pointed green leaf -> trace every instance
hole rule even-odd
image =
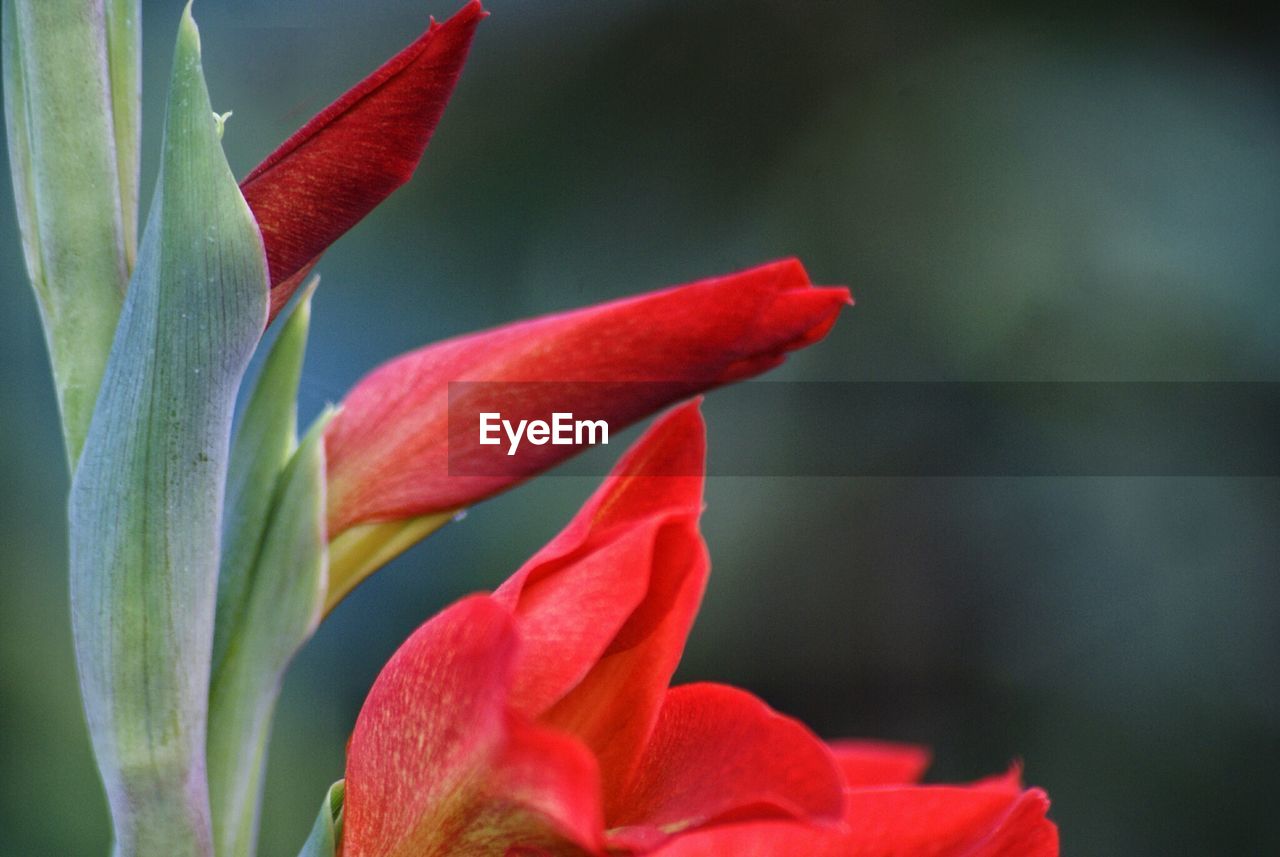
[[[259,555],[280,476],[297,445],[296,429],[297,421],[296,404],[310,322],[310,301],[318,282],[318,276],[307,285],[273,343],[242,414],[232,447],[224,517],[223,552],[219,577],[213,665],[215,673],[245,606],[250,579]]]
[[[132,234],[125,225],[136,217],[136,167],[130,174],[129,214],[125,214],[117,131],[126,132],[114,118],[112,74],[108,66],[108,23],[102,0],[3,0],[3,46],[5,114],[13,180],[29,276],[36,292],[50,352],[69,456],[75,462],[89,423],[119,314],[134,250]],[[121,141],[136,162],[136,115],[131,119],[135,130]],[[117,54],[128,53],[129,38],[116,38]]]
[[[260,235],[218,143],[200,61],[199,35],[187,11],[180,27],[169,96],[161,169],[142,246],[72,490],[70,502],[72,616],[81,686],[93,746],[108,795],[119,855],[207,856],[213,849],[205,770],[206,721],[221,521],[234,399],[267,314],[267,271]]]
[[[325,464],[323,430],[331,415],[326,414],[311,428],[281,476],[264,537],[243,597],[243,608],[227,639],[225,653],[211,679],[208,762],[217,854],[221,857],[245,857],[254,853],[262,780],[272,715],[287,664],[319,625],[327,580],[325,518]]]
[[[345,782],[340,780],[332,785],[328,791],[311,832],[298,857],[335,857],[341,837]]]

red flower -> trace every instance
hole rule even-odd
[[[332,538],[358,523],[403,519],[456,510],[493,494],[560,461],[578,448],[566,446],[528,446],[527,453],[509,460],[501,448],[479,445],[479,412],[500,411],[504,416],[549,418],[552,410],[605,419],[615,431],[670,403],[709,388],[756,375],[780,364],[787,353],[824,337],[850,296],[844,288],[814,288],[799,261],[785,260],[739,273],[565,313],[555,314],[434,344],[390,361],[363,378],[348,395],[326,434],[329,481],[329,531]],[[466,387],[450,401],[449,382],[504,382]],[[520,386],[516,382],[547,382]]]
[[[912,786],[928,759],[919,749],[845,742],[827,746],[796,721],[777,714],[746,692],[707,683],[668,688],[704,587],[709,563],[697,526],[702,500],[703,427],[695,403],[665,416],[637,443],[568,527],[493,594],[465,599],[420,627],[383,669],[362,709],[348,749],[343,857],[428,857],[432,855],[660,854],[664,857],[794,857],[1053,857],[1058,850],[1042,792],[1022,790],[1015,775],[968,787]]]
[[[240,185],[262,233],[271,277],[270,314],[274,319],[324,250],[411,177],[445,108],[464,63],[478,22],[486,16],[478,0],[474,0],[443,24],[435,23],[419,38],[314,117],[252,171]]]
[[[644,853],[685,832],[742,819],[801,818],[811,822],[837,822],[844,804],[839,770],[832,752],[808,730],[740,690],[706,684],[667,689],[704,586],[708,560],[697,527],[701,496],[702,428],[695,404],[664,417],[634,448],[571,524],[493,596],[472,596],[423,625],[392,658],[369,694],[349,744],[343,850],[345,857],[409,855]],[[685,470],[689,476],[649,476]]]

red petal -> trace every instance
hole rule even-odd
[[[883,855],[933,855],[962,857],[1049,857],[1058,853],[1057,829],[1046,817],[1048,799],[1040,790],[1014,792],[1001,788],[931,786],[860,790],[851,792],[847,820],[850,827],[848,857],[879,857]]]
[[[978,787],[910,786],[851,791],[847,816],[847,830],[840,832],[796,824],[766,822],[717,828],[682,837],[655,853],[655,857],[718,857],[729,854],[735,857],[890,857],[1057,857],[1059,850],[1057,827],[1047,819],[1048,799],[1039,789],[1018,792]]]
[[[1008,770],[1003,773],[990,776],[971,784],[972,787],[999,791],[1003,790],[1008,793],[1015,794],[1021,792],[1025,787],[1023,781],[1023,772],[1021,762],[1016,762]]]
[[[696,403],[690,403],[660,418],[630,449],[569,525],[498,589],[493,597],[513,610],[522,641],[512,698],[514,706],[538,717],[577,686],[600,659],[649,592],[657,542],[667,527],[695,527],[702,507],[702,473],[705,450],[705,429]],[[652,476],[651,472],[683,472],[686,476]],[[659,701],[666,688],[665,681],[654,693]]]
[[[435,344],[386,363],[358,383],[327,430],[326,445],[329,463],[329,532],[335,536],[355,523],[413,517],[468,506],[554,464],[578,450],[577,446],[525,444],[516,456],[506,456],[506,447],[479,445],[479,412],[497,411],[505,417],[550,419],[551,411],[571,412],[579,419],[606,419],[613,433],[664,405],[703,390],[765,371],[783,360],[786,353],[821,338],[849,297],[843,288],[813,288],[801,264],[789,260],[668,290],[528,321]],[[504,382],[456,387],[450,404],[450,382]]]
[[[888,785],[904,785],[918,782],[930,762],[929,750],[917,746],[866,741],[844,740],[829,743],[842,772],[846,785],[852,787],[864,787]]]
[[[670,689],[638,771],[619,803],[608,816],[612,842],[633,846],[657,843],[668,836],[719,821],[786,816],[811,821],[835,823],[841,819],[845,804],[841,774],[828,747],[800,723],[777,713],[747,692],[720,685],[698,684]]]
[[[476,27],[486,14],[478,0],[474,0],[443,24],[433,23],[423,35],[313,118],[249,174],[240,186],[262,232],[271,276],[271,317],[283,306],[321,253],[411,177],[445,108],[467,56]]]
[[[475,596],[455,604],[419,628],[393,656],[375,682],[360,713],[348,748],[343,857],[429,852],[426,843],[438,835],[439,815],[457,806],[456,793],[503,743],[506,699],[518,637],[508,612],[486,596]]]
[[[604,826],[599,769],[594,756],[581,742],[555,731],[534,725],[518,715],[511,715],[508,721],[508,742],[489,777],[487,789],[488,811],[471,825],[484,831],[491,845],[494,831],[502,830],[513,840],[507,844],[530,848],[538,846],[551,850],[562,844],[571,844],[593,853],[602,852]],[[541,837],[531,836],[531,829],[544,831]]]
[[[702,476],[705,448],[704,428],[696,402],[678,408],[657,422],[633,447],[570,525],[494,594],[496,599],[512,607],[522,639],[512,701],[519,709],[583,740],[600,758],[607,807],[630,778],[656,720],[671,677],[676,668],[705,586],[709,560],[696,525],[702,504]],[[670,472],[688,474],[683,476],[650,475]]]
[[[507,706],[517,636],[509,612],[487,596],[473,596],[452,606],[419,628],[391,659],[375,683],[361,711],[348,750],[343,857],[410,857],[487,855],[518,847],[542,854],[600,853],[603,846],[603,814],[598,766],[592,753],[576,739],[533,724]]]
[[[675,838],[658,850],[649,852],[655,857],[791,857],[854,857],[847,851],[843,835],[828,828],[798,823],[774,822],[756,822],[703,829]],[[944,857],[932,853],[916,855],[905,852],[901,854],[892,853],[891,857]]]

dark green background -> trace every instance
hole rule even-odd
[[[417,178],[326,256],[301,404],[310,416],[381,359],[443,336],[797,254],[818,281],[850,284],[859,300],[823,345],[795,357],[778,378],[826,380],[1280,380],[1280,77],[1275,23],[1236,3],[990,4],[664,0],[492,1],[459,89]],[[829,735],[879,736],[935,746],[934,778],[972,779],[1023,758],[1029,780],[1048,788],[1069,855],[1263,855],[1279,853],[1280,671],[1280,484],[1267,478],[714,479],[704,525],[714,558],[713,580],[680,677],[739,683]],[[105,854],[108,831],[75,690],[65,591],[64,472],[41,334],[7,197],[0,212],[0,854]],[[362,586],[325,624],[290,672],[271,750],[263,854],[294,855],[327,785],[341,774],[343,741],[375,672],[412,628],[461,593],[495,585],[568,520],[595,480],[549,476],[481,507]],[[235,111],[224,143],[242,175],[294,128],[452,5],[435,1],[205,0],[196,7],[215,107]],[[712,450],[765,437],[782,457],[807,431],[785,412],[752,413],[748,394],[728,389],[707,402]],[[154,174],[162,97],[181,2],[146,3],[145,186]]]

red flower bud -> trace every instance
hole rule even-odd
[[[486,15],[479,0],[473,0],[443,24],[433,23],[419,38],[305,124],[246,177],[240,186],[262,232],[271,279],[270,312],[272,319],[287,302],[324,250],[411,177],[451,96],[478,24]]]
[[[326,435],[329,475],[329,530],[331,538],[358,523],[404,519],[459,509],[492,495],[572,455],[581,447],[556,445],[530,446],[526,453],[508,460],[503,449],[479,444],[479,413],[495,411],[546,419],[554,410],[605,419],[614,432],[670,403],[720,385],[757,375],[782,363],[787,353],[822,339],[850,298],[846,288],[814,288],[800,262],[788,259],[730,275],[569,312],[555,314],[433,344],[390,361],[363,378],[347,396]],[[450,382],[500,382],[469,386],[451,400]],[[499,473],[488,468],[496,460],[504,463]]]

